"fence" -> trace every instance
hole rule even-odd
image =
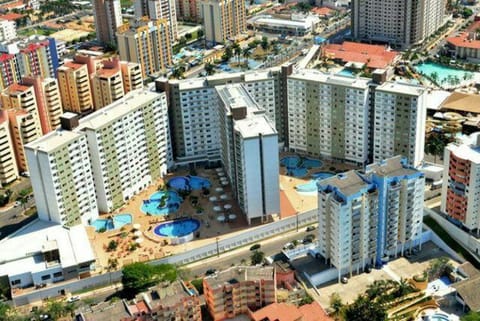
[[[318,215],[316,210],[302,213],[295,216],[247,230],[246,231],[230,237],[221,237],[209,244],[175,255],[170,256],[157,260],[148,262],[153,265],[166,263],[178,265],[184,265],[235,249],[242,246],[289,231],[297,227],[301,227],[318,221]],[[50,285],[46,288],[37,290],[23,294],[18,294],[13,297],[14,306],[22,305],[48,298],[58,296],[64,293],[81,291],[90,288],[103,286],[120,281],[122,274],[120,270],[115,272],[98,275],[83,279],[67,281]]]

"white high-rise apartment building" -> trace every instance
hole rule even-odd
[[[480,133],[474,133],[456,142],[452,143],[447,146],[444,151],[444,167],[442,193],[441,211],[449,216],[454,221],[472,231],[476,231],[478,236],[480,232]]]
[[[366,41],[383,42],[388,43],[393,46],[404,49],[420,43],[444,24],[444,19],[446,0],[352,0],[352,7],[351,18],[352,38]]]
[[[253,221],[264,222],[270,215],[279,213],[280,209],[279,192],[279,183],[278,136],[273,124],[267,117],[265,112],[253,99],[241,84],[217,86],[216,88],[219,98],[220,132],[221,142],[221,158],[223,166],[231,183],[234,194],[240,207],[245,214],[249,223]]]
[[[238,36],[246,32],[246,17],[245,2],[242,0],[200,0],[200,14],[203,20],[203,24],[205,32],[205,38],[207,42],[211,44],[224,43],[229,40],[233,40]]]
[[[95,189],[86,136],[83,132],[58,129],[25,146],[26,155],[39,219],[49,221],[67,226],[72,226],[82,223],[86,225],[98,218],[98,210],[95,195]],[[64,117],[74,117],[72,113],[67,113]]]
[[[364,166],[368,160],[369,146],[369,133],[370,101],[369,80],[365,78],[355,78],[331,75],[312,70],[300,70],[290,75],[287,80],[288,92],[288,127],[289,149],[293,151],[307,154],[312,156],[345,161]]]
[[[371,164],[366,167],[365,172],[367,179],[375,184],[378,190],[379,199],[378,206],[378,216],[377,253],[376,264],[382,264],[382,258],[399,253],[403,254],[406,249],[414,246],[421,237],[423,220],[424,202],[425,178],[423,173],[413,168],[406,163],[406,159],[399,156],[397,156],[378,163]]]
[[[75,114],[67,113],[62,118],[62,128],[46,135],[25,147],[39,218],[70,226],[79,223],[88,224],[98,217],[98,212],[111,212],[165,173],[171,159],[171,155],[166,97],[165,93],[157,93],[145,89],[130,92],[123,98],[79,120]]]
[[[168,115],[166,95],[146,90],[137,90],[129,93],[123,98],[92,114],[81,119],[79,129],[86,133],[94,177],[98,207],[101,212],[110,212],[122,206],[125,202],[151,184],[156,180],[166,174],[167,168],[171,158],[171,152],[169,136]]]
[[[279,95],[280,89],[278,83],[279,71],[267,70],[259,72],[228,74],[220,74],[202,78],[180,80],[156,81],[159,86],[164,87],[169,94],[170,116],[173,120],[173,145],[177,163],[204,162],[214,162],[220,160],[220,136],[218,131],[219,121],[217,96],[215,86],[231,83],[241,83],[248,92],[265,112],[272,123],[281,122],[282,118],[277,116],[280,108]]]
[[[366,181],[354,171],[349,171],[318,182],[318,200],[319,222],[318,228],[320,253],[326,259],[338,270],[338,280],[340,281],[341,275],[356,272],[368,265],[374,264],[377,251],[378,192],[373,184]]]
[[[402,83],[385,83],[375,88],[374,119],[373,161],[376,162],[398,155],[404,155],[408,160],[409,164],[415,166],[419,166],[424,157],[425,130],[426,116],[425,88],[421,86]]]
[[[16,22],[14,21],[0,19],[0,42],[8,41],[16,38],[17,37],[16,28]]]
[[[170,43],[174,43],[178,36],[178,28],[176,6],[174,0],[138,0],[134,2],[134,7],[135,17],[138,19],[147,16],[152,20],[166,20],[169,28]]]

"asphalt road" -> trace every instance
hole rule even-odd
[[[215,258],[209,259],[207,264],[203,262],[195,263],[186,267],[189,273],[190,278],[198,277],[204,275],[207,270],[213,268],[219,270],[225,269],[233,265],[241,265],[242,260],[246,260],[246,264],[250,264],[250,257],[252,253],[250,250],[250,246],[228,253],[221,254],[219,258]],[[310,232],[306,232],[306,227],[301,227],[298,232],[292,233],[288,233],[272,238],[257,243],[262,245],[259,250],[265,254],[265,256],[271,256],[280,253],[285,244],[294,240],[303,240],[306,235],[313,234],[318,238],[317,231],[316,229]]]
[[[22,206],[18,206],[16,207],[12,207],[0,213],[0,240],[17,230],[21,227],[35,219],[37,217],[36,215],[28,216],[23,215],[24,210]],[[32,197],[25,205],[25,210],[35,205],[34,199]]]

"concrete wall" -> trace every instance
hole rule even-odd
[[[285,219],[250,229],[244,232],[230,237],[220,238],[218,245],[219,254],[266,238],[275,236],[296,228],[298,219],[298,227],[318,222],[318,215],[316,210],[312,210]],[[16,306],[23,305],[50,297],[55,297],[61,295],[62,291],[69,292],[75,292],[94,287],[102,286],[121,281],[121,271],[109,273],[103,274],[88,278],[63,282],[54,284],[42,289],[27,293],[14,295],[13,301]],[[210,244],[187,251],[177,255],[169,256],[149,263],[154,265],[166,263],[182,265],[194,262],[217,254],[216,240],[212,240]]]
[[[474,237],[460,228],[456,226],[450,222],[442,216],[431,209],[425,208],[425,213],[432,217],[451,237],[459,243],[465,248],[480,262],[480,239]]]

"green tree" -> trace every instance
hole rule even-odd
[[[72,303],[68,303],[63,301],[53,300],[49,300],[46,305],[46,314],[50,315],[51,319],[55,321],[61,318],[72,314],[76,306]]]
[[[215,69],[214,65],[209,62],[207,62],[204,67],[205,71],[208,74],[206,75],[211,75],[215,73]]]
[[[438,278],[442,276],[450,273],[453,271],[453,267],[451,263],[449,262],[449,258],[447,257],[439,257],[441,258],[434,259],[430,264],[428,270],[427,268],[427,273],[429,280],[432,280]]]
[[[480,321],[480,312],[478,312],[470,311],[470,312],[460,318],[461,321]]]
[[[112,240],[108,243],[107,250],[108,252],[113,251],[117,250],[118,242],[114,240]],[[110,263],[110,258],[109,261]]]
[[[426,153],[434,156],[434,161],[436,164],[436,160],[437,156],[441,156],[443,155],[445,146],[451,142],[453,140],[449,137],[446,137],[446,136],[440,133],[432,133],[426,138],[425,147],[425,151]]]
[[[248,67],[248,60],[251,56],[250,47],[249,49],[248,47],[243,49],[242,53],[244,60],[245,63]]]
[[[197,33],[197,37],[198,39],[203,37],[204,33],[204,31],[202,30],[198,30]]]
[[[254,251],[250,258],[251,258],[251,264],[254,265],[261,264],[263,261],[265,254],[263,252],[259,251]]]
[[[10,306],[2,302],[0,302],[0,321],[6,321],[10,320],[9,318],[11,317],[12,309]]]
[[[346,307],[344,313],[345,317],[345,321],[383,321],[387,320],[387,314],[385,308],[383,308],[381,304],[375,301],[370,301],[367,297],[359,295],[352,304]]]
[[[196,289],[201,296],[204,292],[203,285],[203,279],[199,278],[201,279],[195,279],[191,281],[191,283]]]
[[[337,292],[334,292],[330,297],[330,307],[333,311],[334,319],[339,321],[342,310],[344,307],[344,305],[340,296]]]
[[[177,277],[177,271],[175,265],[166,264],[162,264],[154,266],[139,262],[125,266],[123,269],[122,284],[127,294],[135,294],[144,290],[160,282],[166,281],[173,282]]]
[[[227,61],[232,57],[233,53],[231,46],[228,46],[228,44],[225,48],[224,52],[222,56],[222,60],[225,61]]]
[[[240,46],[237,42],[234,42],[232,46],[233,52],[236,57],[237,57],[237,61],[239,62],[241,54],[242,54],[242,50]]]
[[[261,41],[260,44],[263,50],[267,50],[269,47],[269,42],[267,37],[265,36],[263,36]]]

